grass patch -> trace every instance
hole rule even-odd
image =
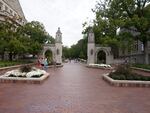
[[[17,65],[26,64],[31,63],[31,61],[0,61],[0,67],[5,67]]]
[[[146,69],[150,70],[150,65],[142,64],[134,64],[131,66],[139,68]]]

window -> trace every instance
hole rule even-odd
[[[17,14],[15,12],[14,17],[17,18]]]
[[[144,44],[141,44],[141,50],[144,51]]]
[[[3,5],[4,4],[0,2],[0,10],[2,10]]]
[[[13,11],[11,10],[10,9],[10,13],[13,14]]]
[[[5,11],[8,11],[8,7],[6,5],[5,7]]]
[[[135,41],[133,45],[133,51],[136,52],[138,51],[138,41]]]

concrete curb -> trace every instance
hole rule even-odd
[[[103,80],[104,80],[110,84],[110,85],[120,87],[149,87],[150,89],[150,81],[138,81],[124,80],[115,80],[111,78],[108,76],[110,74],[105,74],[102,76]]]
[[[34,84],[40,84],[44,82],[44,80],[45,80],[50,76],[48,72],[47,74],[46,74],[39,78],[28,78],[14,77],[2,77],[1,75],[0,79],[0,83],[21,83]]]

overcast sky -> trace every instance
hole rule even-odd
[[[54,37],[59,26],[63,35],[63,45],[67,46],[71,46],[73,44],[77,43],[78,40],[82,38],[82,34],[81,33],[83,29],[82,27],[82,23],[86,22],[84,21],[89,21],[93,19],[94,17],[94,15],[91,10],[95,5],[97,0],[19,0],[26,18],[29,21],[35,20],[43,23],[45,27],[47,32]]]

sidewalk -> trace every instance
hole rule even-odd
[[[113,87],[111,86],[101,79],[101,75],[108,72],[108,70],[104,70],[98,69],[87,68],[84,66],[77,63],[66,63],[63,68],[58,68],[55,70],[52,68],[47,71],[51,74],[50,78],[45,81],[44,84],[39,85],[37,84],[0,84],[0,113],[150,113],[150,88],[131,88]]]

